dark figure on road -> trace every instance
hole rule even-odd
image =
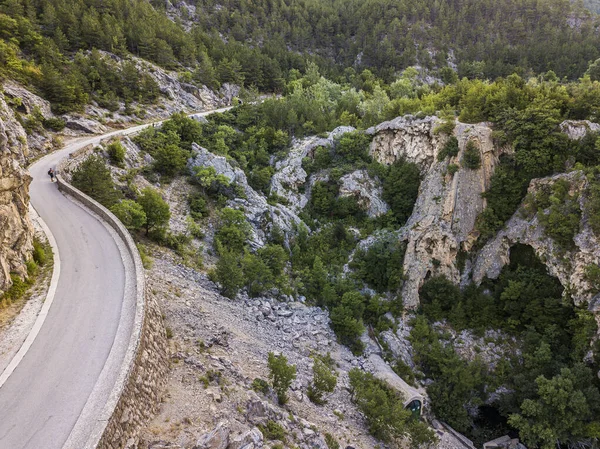
[[[48,175],[50,176],[51,180],[51,182],[54,182],[55,178],[55,173],[53,169],[51,167],[48,171]]]

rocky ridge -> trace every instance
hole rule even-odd
[[[158,416],[147,430],[145,438],[148,447],[156,449],[169,447],[238,449],[275,446],[256,426],[271,420],[281,425],[299,447],[325,447],[322,427],[341,441],[356,447],[371,447],[360,415],[349,400],[345,378],[350,367],[359,367],[387,379],[396,374],[382,361],[386,354],[378,344],[365,335],[367,350],[362,357],[355,357],[337,343],[330,329],[327,311],[303,305],[302,297],[287,296],[251,298],[241,294],[234,303],[218,295],[215,285],[202,274],[176,264],[167,252],[157,250],[156,266],[151,272],[157,296],[166,298],[162,304],[173,335],[174,365],[167,399]],[[487,204],[481,194],[487,189],[500,155],[511,150],[494,146],[491,127],[485,123],[472,125],[457,123],[454,132],[459,148],[458,155],[438,162],[438,155],[448,138],[435,133],[438,119],[405,117],[373,128],[374,137],[371,152],[376,159],[389,164],[402,157],[419,165],[423,179],[413,212],[406,225],[393,233],[408,244],[404,263],[405,281],[402,294],[405,304],[412,308],[418,306],[418,290],[428,275],[443,274],[456,283],[462,281],[456,260],[459,251],[470,251],[476,237],[474,221]],[[315,137],[296,142],[289,156],[277,163],[271,193],[286,199],[288,204],[270,205],[265,196],[249,187],[245,174],[222,157],[196,145],[188,167],[209,166],[242,188],[242,197],[230,200],[228,206],[243,209],[254,230],[252,246],[258,248],[264,244],[272,222],[284,229],[291,229],[310,197],[310,187],[316,180],[327,179],[326,170],[309,177],[302,167],[302,159],[317,147],[336,144],[330,135],[328,139]],[[330,351],[338,363],[341,391],[334,393],[332,400],[345,417],[354,416],[340,434],[338,414],[328,408],[325,416],[306,399],[304,391],[310,381],[311,353],[315,351]],[[270,350],[281,351],[299,368],[299,377],[292,387],[292,405],[283,410],[274,404],[273,397],[252,392],[252,379],[265,376],[266,353]],[[544,261],[556,251],[551,242],[534,243],[541,234],[540,226],[534,219],[518,224],[516,214],[507,225],[509,237],[477,259],[473,273],[479,273],[488,261],[494,262],[482,276],[492,276],[502,268],[512,244],[519,242],[531,244]],[[492,366],[506,356],[507,346],[495,343],[505,337],[494,334],[477,337],[466,332],[454,333],[439,323],[440,328],[451,333],[448,340],[465,360],[480,357]],[[400,320],[396,332],[384,331],[379,338],[394,356],[413,366],[408,321]],[[375,183],[359,170],[342,176],[340,193],[351,195],[360,190],[372,195],[371,204],[380,197]],[[190,211],[176,197],[185,195],[184,183],[176,180],[164,189],[174,212],[172,227],[176,232]],[[582,267],[599,261],[592,240],[576,270],[563,272],[564,285],[574,276],[582,280]],[[127,168],[139,168],[150,163],[131,142],[125,140]],[[479,151],[482,166],[474,170],[462,167],[462,159],[468,142],[473,142]],[[449,443],[449,433],[440,431],[440,447],[463,447],[455,441]],[[585,184],[577,183],[573,172],[566,175],[582,194],[584,202]],[[359,244],[366,247],[379,237],[374,234]],[[532,181],[532,185],[553,182],[545,179]],[[584,230],[575,240],[589,239]],[[456,165],[456,173],[448,169],[451,164]],[[350,434],[356,440],[343,439]]]
[[[300,140],[294,140],[290,149],[285,158],[275,163],[275,172],[271,181],[270,194],[284,199],[289,205],[294,212],[298,213],[308,204],[310,187],[319,178],[319,174],[310,178],[302,166],[303,159],[311,156],[316,148],[320,146],[330,148],[334,146],[336,140],[340,138],[343,134],[354,131],[355,128],[348,126],[340,126],[331,131],[326,138],[313,136]],[[306,185],[308,182],[308,189],[301,191],[301,187]]]
[[[440,121],[435,117],[417,118],[406,116],[383,123],[367,131],[374,135],[370,151],[374,158],[383,164],[391,164],[401,158],[416,164],[421,168],[422,179],[417,200],[411,216],[404,227],[398,231],[399,238],[408,244],[404,262],[404,273],[406,277],[402,290],[403,303],[410,308],[418,307],[418,290],[429,275],[443,275],[458,284],[460,276],[456,261],[459,250],[469,251],[476,237],[474,230],[476,218],[485,206],[485,200],[481,195],[487,188],[500,155],[510,149],[495,147],[492,140],[492,130],[488,124],[469,124],[457,123],[453,133],[459,143],[459,151],[457,156],[438,161],[437,157],[448,137],[434,132]],[[468,141],[474,142],[480,153],[481,167],[474,170],[463,167],[461,163]],[[459,167],[453,175],[447,170],[451,163]]]
[[[510,261],[510,248],[518,243],[532,246],[537,255],[547,267],[550,274],[556,277],[565,288],[564,294],[569,295],[578,306],[587,303],[597,305],[599,295],[593,295],[593,288],[586,279],[585,270],[588,265],[600,265],[600,244],[591,229],[585,212],[586,192],[588,182],[583,172],[575,171],[569,173],[532,180],[527,193],[534,195],[544,188],[552,185],[558,180],[566,180],[571,187],[571,192],[579,195],[580,207],[583,213],[580,230],[574,238],[575,246],[572,250],[563,250],[550,238],[545,235],[544,228],[539,222],[539,212],[530,217],[521,210],[517,211],[502,230],[490,241],[480,251],[474,264],[472,276],[475,283],[479,284],[486,277],[493,279],[498,277],[502,269]]]
[[[289,208],[283,204],[270,205],[265,197],[250,186],[243,170],[231,166],[224,156],[219,156],[196,144],[192,145],[193,156],[188,162],[188,167],[192,172],[194,167],[213,167],[218,175],[223,175],[233,184],[237,185],[244,193],[243,197],[237,197],[228,201],[228,206],[234,208],[241,208],[252,227],[252,235],[250,239],[250,245],[256,249],[265,245],[267,236],[274,225],[286,233],[291,232],[295,225],[301,222],[300,218]]]

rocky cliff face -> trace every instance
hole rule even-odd
[[[488,242],[479,253],[475,262],[472,275],[473,281],[478,284],[486,277],[494,279],[498,277],[503,267],[509,262],[511,247],[517,243],[529,245],[534,249],[536,254],[548,268],[549,273],[557,278],[565,288],[565,295],[569,294],[575,304],[589,303],[595,310],[598,306],[599,295],[594,296],[593,286],[588,283],[585,274],[586,267],[592,265],[600,265],[600,243],[590,228],[585,209],[588,182],[582,171],[574,171],[567,174],[561,174],[550,177],[532,180],[527,193],[534,195],[546,187],[550,186],[560,179],[567,181],[571,187],[571,193],[578,194],[581,211],[583,212],[579,233],[574,237],[575,247],[565,252],[550,238],[544,233],[544,228],[539,221],[539,212],[529,217],[521,210],[517,211],[495,238]]]
[[[574,140],[578,140],[582,138],[589,132],[596,132],[600,131],[600,124],[594,123],[588,120],[566,120],[560,124],[561,131],[565,133],[570,139]]]
[[[7,104],[4,96],[0,93],[0,293],[7,290],[12,284],[10,274],[15,273],[21,276],[26,275],[25,261],[31,253],[32,248],[33,228],[28,216],[30,176],[24,168],[25,159],[28,153],[27,138],[25,131],[16,119],[13,111]]]
[[[272,178],[270,190],[271,194],[285,199],[289,205],[289,207],[297,213],[301,211],[308,203],[310,188],[317,179],[321,179],[321,175],[313,176],[310,180],[307,173],[302,166],[303,159],[313,153],[318,146],[331,147],[335,144],[335,140],[340,138],[345,133],[354,131],[355,128],[347,126],[340,126],[329,133],[328,138],[317,137],[313,136],[300,140],[294,142],[287,156],[280,161],[276,162],[275,167],[276,171]],[[307,180],[309,185],[307,191],[302,191],[301,187],[306,186]]]
[[[492,129],[486,124],[469,124],[457,123],[454,133],[459,145],[459,154],[438,162],[437,157],[447,140],[446,136],[434,132],[439,120],[435,117],[419,119],[408,116],[383,123],[367,131],[374,134],[370,153],[381,163],[390,164],[402,158],[419,166],[422,174],[422,180],[417,201],[412,214],[405,226],[399,232],[399,238],[408,242],[404,263],[404,272],[407,278],[402,291],[402,295],[405,305],[413,308],[418,305],[418,290],[428,276],[441,274],[458,284],[460,275],[456,261],[458,251],[470,249],[476,237],[474,230],[476,218],[486,205],[481,195],[487,189],[499,157],[506,149],[495,148],[492,141]],[[461,163],[468,141],[473,142],[480,152],[481,167],[475,170],[462,167]],[[460,168],[453,175],[448,169],[452,163]]]
[[[227,161],[225,157],[216,155],[194,143],[192,149],[194,154],[188,164],[190,171],[194,167],[213,167],[217,174],[223,175],[228,178],[231,183],[237,184],[244,193],[244,197],[239,197],[228,201],[228,206],[243,209],[247,219],[252,226],[252,235],[250,239],[250,244],[254,249],[266,245],[266,237],[272,228],[272,226],[276,226],[283,231],[287,233],[293,229],[294,225],[300,223],[300,219],[289,207],[279,204],[275,206],[268,204],[266,197],[255,190],[249,185],[245,174],[241,169],[232,167]]]

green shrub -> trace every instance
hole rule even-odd
[[[126,151],[121,142],[117,141],[112,141],[107,147],[107,152],[112,163],[117,166],[122,167],[124,163]]]
[[[160,243],[169,248],[173,250],[178,254],[183,257],[188,247],[191,242],[191,236],[185,233],[175,233],[168,231],[164,235]]]
[[[189,195],[187,200],[190,208],[190,213],[191,217],[195,220],[199,220],[208,215],[208,209],[207,202],[205,198],[202,194],[198,193],[194,193]]]
[[[253,297],[259,296],[274,286],[275,277],[267,264],[259,257],[246,250],[242,259],[242,268],[244,275],[244,282],[247,287],[249,295]]]
[[[157,172],[169,177],[171,177],[181,173],[186,166],[189,153],[181,148],[176,144],[166,144],[168,145],[159,147],[152,155],[154,157],[155,161],[152,168]]]
[[[28,276],[33,276],[38,272],[38,268],[39,268],[36,262],[32,259],[25,262],[26,267]]]
[[[410,216],[417,198],[421,178],[419,169],[416,164],[407,162],[403,160],[399,160],[388,168],[382,179],[383,189],[383,198],[389,205],[398,224],[403,225]]]
[[[544,226],[544,233],[565,249],[571,249],[575,245],[573,239],[579,230],[581,218],[578,195],[574,194],[569,194],[570,184],[565,179],[559,179],[551,186],[552,193],[544,198],[536,198],[535,200],[538,207],[538,218],[541,225]],[[550,206],[547,213],[543,210]]]
[[[130,230],[136,231],[142,228],[146,223],[146,214],[142,206],[138,203],[132,200],[124,199],[112,206],[110,209],[121,222]]]
[[[438,154],[437,161],[443,161],[447,157],[454,157],[458,155],[459,149],[458,141],[456,137],[450,136],[442,149]],[[454,126],[454,123],[451,124]]]
[[[146,235],[149,235],[150,231],[164,229],[167,225],[171,216],[169,205],[163,200],[161,195],[157,191],[150,187],[146,187],[141,193],[137,201],[141,205],[146,217],[145,225]]]
[[[334,392],[337,382],[337,373],[333,370],[319,358],[315,356],[313,366],[313,380],[307,390],[307,396],[312,402],[318,405],[322,405],[327,402],[324,398],[325,394]]]
[[[437,276],[431,278],[424,283],[420,290],[421,306],[424,314],[432,321],[439,321],[448,316],[452,307],[459,303],[461,297],[461,293],[459,288],[443,276]]]
[[[244,284],[244,275],[239,254],[233,251],[223,249],[219,250],[220,257],[212,274],[214,281],[219,283],[221,286],[221,294],[231,299],[235,298],[235,297]]]
[[[388,291],[396,291],[400,287],[403,277],[403,266],[404,256],[406,249],[406,244],[398,240],[395,235],[390,234],[382,238],[377,240],[370,246],[366,250],[361,248],[357,249],[351,262],[350,267],[355,270],[355,274],[356,278],[364,282],[370,287],[380,293],[384,293]]]
[[[46,262],[47,258],[46,251],[44,246],[40,240],[34,237],[33,244],[33,252],[32,256],[34,261],[40,266],[44,266]]]
[[[483,196],[487,201],[487,206],[477,219],[476,228],[480,232],[479,245],[483,244],[486,240],[492,237],[517,210],[527,190],[529,182],[529,178],[523,175],[512,157],[506,156],[501,156],[500,162],[490,180],[490,186]]]
[[[263,192],[264,194],[268,194],[271,181],[272,177],[275,173],[275,169],[270,166],[259,168],[255,168],[250,174],[248,181],[251,187],[253,187],[255,190]]]
[[[242,252],[251,234],[251,227],[242,211],[229,208],[223,208],[219,215],[219,220],[218,229],[215,235],[215,241],[217,245],[217,249],[221,248],[239,253]]]
[[[12,285],[1,297],[2,300],[16,301],[24,296],[31,285],[31,281],[28,279],[23,280],[21,277],[15,274],[11,274]]]
[[[405,363],[400,359],[396,359],[391,366],[394,372],[400,377],[404,380],[410,385],[415,386],[415,376],[413,370]]]
[[[362,295],[358,292],[354,291],[345,293],[339,302],[339,304],[332,308],[330,312],[331,326],[335,333],[340,343],[349,347],[355,355],[359,355],[364,350],[364,346],[360,339],[361,336],[364,331],[364,327],[362,321],[362,316],[365,309],[364,301]]]
[[[193,237],[197,239],[201,239],[204,238],[205,234],[201,226],[191,217],[186,217],[186,221],[187,229],[188,233]]]
[[[263,379],[259,378],[255,378],[252,383],[252,388],[254,391],[264,393],[262,394],[267,395],[269,391],[270,387],[268,383],[268,382]]]
[[[304,159],[302,165],[305,170],[309,175],[320,170],[327,169],[331,167],[333,163],[333,160],[330,148],[321,146],[318,146],[313,152],[314,155],[312,159],[308,157]]]
[[[466,145],[466,147],[463,155],[462,164],[463,167],[473,170],[479,169],[481,165],[481,158],[479,149],[473,140],[469,140]]]
[[[42,123],[44,127],[45,128],[52,131],[58,132],[63,130],[66,125],[66,121],[59,117],[49,117],[51,118],[43,119]]]
[[[211,166],[205,167],[193,167],[192,183],[193,182],[199,185],[210,195],[228,194],[231,186],[231,182],[225,175],[217,174],[215,168]]]
[[[75,187],[91,197],[103,205],[109,208],[116,203],[122,194],[116,189],[109,169],[102,158],[97,155],[91,155],[78,166],[74,171],[72,175],[72,183]]]
[[[600,266],[593,264],[585,266],[584,278],[590,285],[590,293],[593,294],[600,292]]]
[[[340,449],[340,445],[338,441],[336,440],[334,436],[329,433],[325,432],[324,435],[325,441],[327,445],[328,449]]]
[[[456,164],[449,164],[447,168],[447,172],[452,176],[459,170],[459,166]]]
[[[451,135],[453,132],[456,125],[455,122],[454,117],[453,115],[446,118],[434,129],[434,133],[437,134],[443,133],[447,135]],[[443,160],[443,157],[442,159],[439,160]]]
[[[279,404],[283,405],[288,402],[287,391],[296,377],[296,366],[287,364],[287,359],[283,354],[276,356],[273,352],[269,352],[268,357],[269,377],[271,381],[273,389],[274,389],[277,395]]]
[[[271,440],[286,441],[286,434],[285,430],[281,425],[274,421],[268,420],[264,426],[260,424],[257,426],[267,440]]]
[[[371,158],[369,155],[369,148],[372,138],[370,135],[360,131],[353,131],[355,132],[346,133],[341,137],[335,146],[335,153],[340,156],[346,161],[351,162],[357,162],[361,161],[365,162],[369,162]],[[319,164],[323,163],[325,161],[320,159]]]

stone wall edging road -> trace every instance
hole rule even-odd
[[[115,230],[124,243],[133,261],[136,297],[134,324],[120,372],[101,416],[97,417],[96,422],[89,438],[83,449],[113,449],[130,447],[132,441],[137,441],[137,433],[143,422],[157,407],[157,397],[161,384],[160,376],[164,378],[167,369],[166,344],[166,334],[158,306],[153,300],[150,304],[146,301],[144,268],[138,251],[132,237],[122,223],[106,208],[67,182],[60,174],[62,164],[69,158],[65,158],[58,166],[57,180],[59,189],[77,200],[96,214]]]

